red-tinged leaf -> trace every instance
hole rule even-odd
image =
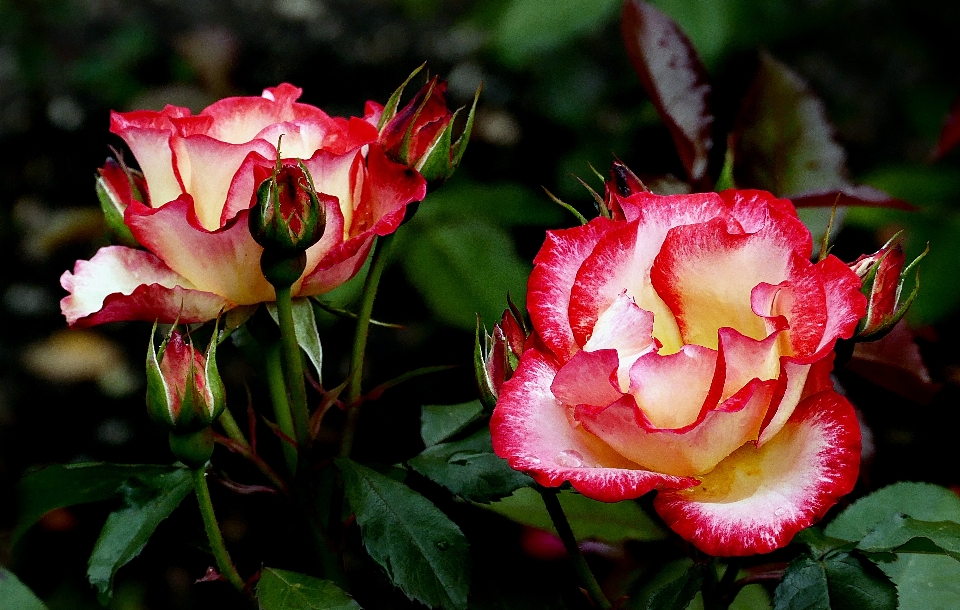
[[[839,206],[851,206],[900,209],[908,211],[916,211],[916,207],[907,202],[892,196],[878,189],[865,185],[845,187],[839,190],[831,190],[803,193],[791,195],[791,200],[797,208],[812,207],[832,207],[835,203]]]
[[[770,191],[779,196],[792,197],[796,195],[833,193],[827,205],[832,206],[837,193],[851,188],[846,172],[846,153],[834,138],[833,128],[827,119],[824,106],[798,75],[765,53],[761,57],[757,74],[740,112],[732,140],[734,148],[734,178],[738,188],[758,188]]]
[[[684,166],[691,182],[698,183],[707,176],[709,154],[713,144],[711,132],[714,119],[710,103],[711,90],[706,69],[686,35],[670,17],[652,6],[639,0],[628,0],[624,5],[622,16],[622,32],[631,62],[660,116],[669,129]]]
[[[905,323],[901,322],[894,327],[887,336],[876,341],[857,343],[852,357],[846,369],[892,392],[921,404],[928,404],[942,385],[933,382],[915,341],[913,333]]]
[[[960,94],[953,102],[940,133],[939,139],[931,155],[934,160],[942,158],[960,143]]]

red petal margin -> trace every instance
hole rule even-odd
[[[182,323],[193,323],[214,319],[222,309],[231,308],[232,304],[218,295],[193,289],[192,284],[169,268],[157,256],[145,251],[119,246],[108,246],[100,249],[90,261],[78,260],[73,272],[67,271],[60,277],[61,286],[71,293],[61,300],[61,311],[72,328],[82,328],[108,322],[126,320],[157,320],[170,324],[179,316]]]
[[[860,428],[852,406],[841,396],[832,391],[825,391],[809,397],[798,406],[786,426],[768,443],[758,450],[753,444],[747,444],[722,462],[695,487],[686,490],[660,492],[653,505],[670,528],[704,552],[716,556],[741,556],[769,552],[787,545],[796,533],[814,523],[826,513],[840,497],[853,489],[859,468],[860,444]]]
[[[490,424],[494,450],[501,457],[507,460],[512,468],[526,472],[541,485],[555,487],[568,480],[582,494],[597,500],[612,502],[640,497],[655,488],[676,489],[696,485],[697,479],[666,475],[645,470],[621,456],[587,432],[581,429],[551,392],[551,384],[559,369],[550,357],[531,349],[523,354],[518,370],[504,385]]]
[[[559,358],[565,361],[579,350],[572,331],[568,313],[571,292],[580,267],[603,236],[618,224],[598,217],[586,225],[558,231],[547,231],[546,240],[534,260],[534,268],[528,281],[527,306],[534,327],[544,343]]]

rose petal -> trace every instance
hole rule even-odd
[[[512,468],[526,472],[542,485],[555,487],[568,480],[577,490],[591,498],[611,502],[638,497],[655,488],[683,488],[696,484],[696,479],[649,472],[630,462],[578,427],[552,393],[550,387],[558,368],[546,355],[530,349],[523,356],[518,370],[504,385],[490,424],[494,450],[501,457],[507,460]]]
[[[176,171],[172,148],[170,142],[175,130],[171,117],[189,115],[189,109],[167,106],[163,112],[139,111],[127,113],[111,113],[111,132],[123,138],[135,157],[147,182],[149,203],[150,207],[159,207],[179,197],[184,191]]]
[[[568,312],[571,291],[581,265],[602,237],[616,225],[607,219],[598,218],[585,225],[569,229],[547,232],[544,244],[534,259],[534,268],[528,281],[527,304],[533,326],[543,341],[559,358],[566,360],[580,349],[571,329]]]
[[[623,395],[616,377],[620,361],[616,351],[610,348],[593,352],[580,351],[560,368],[551,385],[551,389],[555,397],[564,405],[573,406],[584,404],[600,406],[609,404]]]
[[[632,396],[628,395],[606,407],[594,408],[581,405],[575,410],[575,417],[584,427],[626,458],[654,471],[679,476],[698,476],[713,469],[718,463],[743,444],[756,439],[763,419],[775,390],[776,383],[754,381],[716,409],[702,412],[697,420],[682,428],[674,429],[659,429],[648,420]]]
[[[251,141],[264,129],[273,124],[300,119],[305,119],[328,124],[333,121],[325,112],[313,106],[296,102],[303,90],[285,83],[276,87],[265,89],[261,97],[248,96],[224,98],[209,106],[201,112],[201,116],[213,117],[213,121],[206,135],[228,143],[239,144]]]
[[[263,249],[253,240],[249,230],[246,210],[237,215],[231,223],[215,231],[208,231],[191,218],[192,203],[189,195],[184,195],[159,209],[151,209],[134,202],[126,210],[125,221],[139,242],[154,253],[172,269],[187,279],[198,289],[217,294],[237,305],[252,304],[275,299],[273,289],[263,276],[258,262]]]
[[[857,478],[860,450],[859,426],[853,409],[845,399],[830,390],[813,395],[800,404],[788,423],[773,440],[760,449],[748,444],[726,459],[711,473],[701,477],[701,484],[688,490],[660,492],[653,504],[668,526],[705,553],[716,556],[736,556],[770,552],[787,544],[796,533],[822,517],[838,498],[852,490]]]
[[[669,429],[682,428],[697,420],[703,410],[715,406],[719,397],[719,392],[711,392],[718,360],[718,352],[701,346],[689,344],[683,346],[679,352],[666,355],[651,352],[639,358],[631,368],[629,374],[630,382],[629,391],[635,398],[640,409],[653,427]]]
[[[218,295],[196,290],[190,282],[170,269],[159,259],[149,252],[120,246],[101,247],[90,261],[77,260],[73,272],[67,271],[61,276],[60,283],[70,294],[61,300],[61,310],[70,327],[86,327],[111,321],[130,320],[158,320],[170,324],[178,317],[186,324],[214,319],[222,309],[230,308],[232,304]]]

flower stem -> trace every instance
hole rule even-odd
[[[580,549],[559,501],[558,495],[555,490],[538,487],[539,491],[556,530],[565,547],[583,588],[587,592],[595,607],[604,610],[609,610],[613,607],[604,594],[588,565]]]
[[[267,347],[265,356],[267,371],[267,379],[277,425],[283,433],[291,438],[295,438],[294,428],[282,367],[281,345],[277,341]],[[281,440],[282,449],[288,469],[291,475],[295,474],[297,470],[298,453],[296,448]]]
[[[361,386],[365,353],[372,310],[380,279],[386,263],[388,250],[393,238],[392,234],[377,238],[368,273],[365,281],[360,309],[358,315],[351,360],[350,376],[346,391],[345,400],[347,409],[340,451],[340,456],[347,457],[351,454],[359,413],[359,407],[356,403],[361,394]]]
[[[192,471],[194,486],[209,543],[213,552],[220,573],[239,591],[243,591],[245,584],[232,562],[228,553],[216,519],[206,480],[205,466]]]
[[[219,418],[220,423],[229,438],[230,438],[240,445],[249,450],[249,444],[229,410],[228,408],[224,408]]]
[[[291,287],[276,288],[276,301],[283,351],[284,371],[291,404],[294,426],[295,436],[301,455],[305,452],[309,437],[309,420],[303,366],[303,361],[295,332],[292,309]]]

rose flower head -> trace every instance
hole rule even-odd
[[[367,119],[332,117],[317,107],[297,102],[302,90],[286,83],[263,91],[262,96],[224,98],[195,115],[185,108],[169,106],[158,112],[146,110],[111,114],[111,130],[125,141],[140,168],[138,173],[112,161],[100,173],[101,202],[110,219],[122,219],[121,244],[101,248],[90,260],[81,260],[61,277],[61,284],[69,293],[61,302],[61,309],[71,327],[82,327],[120,320],[195,323],[214,319],[223,310],[275,300],[274,288],[262,274],[259,262],[263,249],[250,232],[248,217],[258,189],[275,168],[277,156],[283,156],[280,173],[288,195],[297,194],[290,202],[313,203],[311,189],[323,211],[284,217],[295,234],[324,224],[321,237],[307,249],[304,267],[291,287],[294,298],[326,293],[351,278],[364,263],[375,236],[391,234],[402,222],[407,206],[424,198],[427,183],[415,171],[390,159],[378,142],[379,132]],[[282,135],[282,155],[276,149]]]
[[[512,377],[503,384],[491,422],[494,450],[514,468],[529,473],[540,485],[557,486],[567,481],[587,497],[610,502],[634,498],[658,489],[653,506],[674,531],[706,553],[728,556],[768,552],[786,545],[795,533],[813,523],[854,486],[859,466],[860,431],[853,407],[834,390],[830,379],[835,341],[851,336],[866,307],[858,276],[833,255],[812,264],[812,238],[790,202],[758,190],[664,196],[614,184],[607,187],[610,209],[621,210],[623,217],[597,218],[582,226],[548,233],[529,280],[527,302],[534,333]]]

